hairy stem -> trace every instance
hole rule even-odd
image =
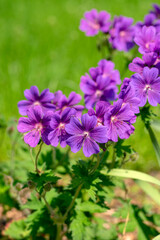
[[[53,210],[51,206],[49,205],[48,201],[47,201],[45,196],[42,197],[44,201],[49,212],[52,218],[54,215],[55,215]]]
[[[42,140],[39,146],[39,149],[36,156],[35,161],[35,170],[38,174],[39,173],[38,164],[38,158],[42,148],[43,142]]]
[[[69,212],[72,208],[74,204],[76,199],[78,196],[81,189],[83,185],[83,183],[81,183],[78,187],[75,193],[74,197],[71,202],[66,211],[64,215],[64,222],[66,218],[67,217]]]
[[[91,171],[90,171],[89,175],[94,174],[96,170],[99,166],[101,159],[99,153],[97,156],[97,161],[95,165]]]
[[[61,234],[61,230],[62,224],[61,223],[57,223],[57,231],[56,240],[61,240],[62,238]]]

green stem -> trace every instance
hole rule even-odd
[[[57,231],[56,240],[61,240],[62,239],[61,232],[61,228],[62,224],[61,223],[57,223]]]
[[[64,222],[66,218],[67,217],[69,212],[72,208],[74,204],[76,199],[78,196],[81,189],[83,185],[83,183],[81,183],[78,187],[75,193],[74,197],[71,202],[65,213],[63,219],[64,217]]]
[[[89,175],[90,175],[94,174],[97,169],[99,166],[101,159],[99,153],[97,156],[97,161],[95,165],[91,171],[90,171]]]
[[[148,130],[149,135],[153,145],[155,151],[159,166],[160,166],[160,147],[156,137],[150,125],[150,124],[146,125],[145,125],[147,130]]]
[[[35,170],[38,174],[40,172],[38,168],[38,158],[42,148],[43,142],[44,141],[41,141],[38,152],[37,153],[35,160]]]
[[[53,209],[52,208],[47,201],[45,196],[42,197],[44,201],[49,212],[52,218],[54,215],[55,215]]]
[[[29,147],[30,156],[32,161],[33,161],[33,165],[34,163],[34,159],[32,151],[32,149],[33,148]]]
[[[110,168],[111,169],[113,169],[115,165],[116,157],[116,152],[114,146],[113,147],[113,151],[112,162]]]

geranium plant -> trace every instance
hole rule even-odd
[[[111,199],[117,198],[113,191],[118,186],[125,192],[127,187],[121,178],[129,178],[144,181],[147,187],[160,196],[158,190],[148,183],[160,185],[160,180],[141,172],[125,169],[124,164],[137,159],[137,152],[130,146],[126,145],[125,141],[133,134],[135,129],[134,124],[137,118],[141,118],[150,136],[160,165],[160,148],[151,126],[151,121],[154,115],[150,106],[157,107],[160,103],[160,9],[159,5],[154,5],[154,9],[146,16],[144,22],[133,23],[133,19],[123,16],[115,16],[112,21],[109,13],[105,11],[98,12],[96,9],[86,12],[80,23],[80,30],[85,32],[86,36],[94,36],[99,34],[98,51],[106,52],[106,56],[98,62],[97,66],[89,68],[89,72],[81,76],[80,88],[83,93],[83,97],[72,91],[68,98],[60,91],[51,93],[49,89],[45,89],[40,93],[37,85],[23,91],[26,99],[18,103],[19,113],[23,116],[19,118],[17,129],[21,133],[29,152],[34,164],[33,170],[28,173],[28,182],[22,184],[21,191],[27,187],[29,187],[31,194],[24,206],[19,200],[19,208],[27,209],[24,218],[17,222],[13,222],[4,233],[14,239],[64,239],[83,240],[103,239],[107,240],[123,238],[127,232],[137,231],[137,240],[150,239],[158,235],[158,230],[160,219],[159,215],[147,215],[146,207],[140,207],[131,203],[130,199],[119,197],[120,205],[114,216],[121,217],[122,221],[112,224],[106,219],[109,225],[108,229],[103,227],[104,220],[96,215],[99,213],[108,212]],[[131,50],[130,56],[127,60],[127,68],[135,73],[128,78],[121,79],[119,71],[115,69],[114,60],[115,51],[127,52]],[[15,191],[17,182],[8,181],[8,185]],[[74,156],[80,150],[79,161],[74,161]],[[142,58],[136,56],[138,52],[142,54]],[[12,228],[17,229],[17,233],[13,233]],[[50,144],[50,149],[44,146]],[[147,225],[150,220],[151,224]]]

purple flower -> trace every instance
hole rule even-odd
[[[139,46],[139,52],[142,54],[152,52],[154,52],[155,47],[158,39],[159,37],[159,36],[156,31],[156,28],[152,26],[148,27],[144,26],[142,29],[137,32],[135,37],[134,39],[135,43]]]
[[[58,91],[54,93],[54,97],[52,101],[56,108],[56,110],[57,110],[60,99],[63,97],[63,94],[61,90],[58,90]]]
[[[74,93],[76,92],[71,92],[68,98],[63,94],[60,98],[58,102],[57,107],[58,113],[60,113],[61,114],[65,109],[69,107],[75,109],[77,111],[76,114],[76,115],[80,116],[83,110],[84,110],[84,106],[80,105],[75,105],[77,104],[81,101],[82,97],[78,94]]]
[[[54,99],[54,94],[49,91],[49,89],[47,89],[43,90],[41,94],[39,94],[39,91],[37,87],[35,86],[31,86],[31,88],[24,91],[24,96],[25,96],[27,100],[23,100],[18,103],[19,113],[22,115],[26,115],[27,113],[27,111],[30,107],[37,106],[37,105],[41,107],[43,111],[44,112],[48,112],[46,111],[50,110],[54,111],[55,110],[55,106],[50,102]]]
[[[113,106],[111,106],[107,113],[104,116],[104,124],[107,128],[107,133],[108,139],[113,141],[116,142],[118,141],[118,136],[122,139],[127,139],[130,135],[131,132],[133,132],[133,128],[134,128],[131,124],[131,122],[134,116],[135,116],[133,112],[134,111],[131,111],[129,104],[127,104],[123,105],[123,101],[121,99],[116,102],[114,102]]]
[[[100,75],[102,79],[107,79],[108,77],[111,81],[110,83],[116,84],[120,84],[121,83],[119,71],[118,70],[114,70],[115,65],[112,61],[108,61],[104,59],[103,59],[99,61],[98,66],[98,71],[99,71],[98,75]]]
[[[111,24],[109,20],[110,20],[110,14],[105,11],[101,11],[98,13],[99,12],[95,9],[92,9],[92,10],[85,13],[84,15],[85,19],[81,19],[80,25],[79,29],[87,34],[85,35],[88,36],[92,36],[96,35],[100,31],[105,33],[108,32],[109,28]]]
[[[81,81],[80,86],[81,90],[84,92],[85,96],[84,95],[85,100],[86,108],[90,109],[88,108],[94,107],[95,103],[99,101],[111,101],[116,99],[116,94],[118,90],[115,84],[120,83],[119,71],[112,69],[114,68],[114,64],[110,61],[105,60],[101,60],[98,64],[99,66],[95,68],[91,68],[89,71],[90,75],[86,74],[86,75],[81,77]]]
[[[126,78],[127,79],[124,79],[123,85],[121,87],[121,92],[119,94],[119,99],[122,99],[123,101],[122,106],[126,105],[124,104],[129,104],[131,110],[135,113],[139,113],[139,107],[140,99],[135,96],[135,91],[133,87],[130,83],[131,80]]]
[[[113,23],[112,27],[109,32],[110,33],[110,37],[109,41],[112,45],[112,47],[119,50],[120,51],[128,51],[134,46],[133,37],[134,39],[135,29],[133,25],[132,27],[133,19],[131,18],[126,17],[122,16],[118,16],[120,17],[115,17]]]
[[[153,53],[146,53],[141,57],[144,59],[140,59],[139,57],[134,58],[132,62],[132,63],[129,64],[129,69],[130,71],[142,74],[144,67],[148,66],[150,68],[154,66],[155,67],[159,69],[160,72],[160,63],[157,53],[151,52]]]
[[[48,136],[48,138],[52,146],[56,147],[59,143],[60,142],[61,147],[65,147],[66,145],[66,141],[69,136],[66,132],[65,129],[66,124],[68,124],[70,120],[71,116],[75,115],[76,111],[75,110],[70,108],[66,108],[62,113],[61,117],[58,113],[54,113],[51,119],[50,124],[51,130]]]
[[[104,123],[104,115],[108,109],[110,105],[110,103],[102,101],[99,101],[96,103],[95,112],[93,108],[89,109],[88,112],[89,116],[95,115],[97,118],[97,125],[100,126],[98,125],[103,125]]]
[[[157,20],[155,14],[151,13],[150,13],[146,15],[144,19],[144,22],[137,22],[136,27],[136,31],[139,31],[140,29],[140,32],[143,26],[150,27],[148,26],[153,26],[155,27],[157,32],[160,30],[160,20]]]
[[[39,106],[33,106],[35,107],[31,108],[28,110],[27,111],[28,118],[26,117],[21,117],[19,120],[17,128],[19,132],[24,133],[28,132],[24,137],[24,141],[32,147],[37,147],[35,146],[39,143],[41,136],[42,138],[42,139],[48,146],[50,143],[48,139],[48,135],[50,131],[49,123],[50,121],[52,112],[48,111],[48,112],[44,114],[42,111],[42,108]]]
[[[67,139],[67,144],[71,147],[71,151],[75,153],[78,152],[83,146],[83,152],[86,157],[90,157],[92,154],[96,154],[100,151],[99,146],[97,143],[106,143],[108,140],[106,133],[106,127],[102,126],[97,126],[97,120],[96,116],[89,116],[87,113],[81,116],[81,124],[78,118],[76,117],[71,118],[71,120],[69,124],[67,124],[65,128],[67,133],[71,135],[72,136]]]
[[[158,77],[159,73],[158,69],[157,68],[153,68],[149,69],[150,68],[146,67],[143,70],[143,74],[141,75],[137,73],[133,75],[131,79],[132,79],[131,83],[133,86],[134,87],[136,96],[140,99],[140,103],[139,106],[143,107],[146,103],[148,98],[149,105],[150,104],[153,106],[157,106],[157,103],[160,103],[160,77]]]
[[[153,4],[153,6],[154,10],[150,11],[150,13],[154,14],[157,19],[160,19],[160,6],[157,4]]]

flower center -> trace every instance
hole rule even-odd
[[[102,124],[102,119],[98,118],[97,119],[97,126],[101,126]]]
[[[101,90],[96,90],[96,95],[97,97],[101,97],[103,93]]]
[[[42,104],[38,101],[36,101],[32,104],[35,106],[41,105]]]
[[[98,30],[100,28],[100,24],[98,22],[94,22],[90,21],[88,23],[90,27],[95,28],[93,29]]]
[[[89,136],[89,132],[85,131],[84,131],[83,135],[84,133],[84,137],[88,137]]]
[[[120,37],[125,37],[126,33],[125,31],[120,31]]]
[[[145,85],[144,91],[147,91],[148,93],[148,91],[153,89],[151,87],[148,83],[147,85]]]
[[[102,77],[105,77],[103,78],[108,77],[109,77],[110,74],[108,73],[103,73]]]
[[[63,106],[62,109],[63,112],[67,107],[68,106]]]
[[[64,123],[60,123],[59,126],[60,129],[65,129],[65,124]]]
[[[41,132],[43,128],[43,127],[42,123],[38,123],[35,125],[35,129],[39,132]]]
[[[111,118],[111,122],[114,123],[118,120],[117,119],[116,116],[112,116]]]
[[[145,45],[146,48],[149,49],[150,45],[148,41]]]

